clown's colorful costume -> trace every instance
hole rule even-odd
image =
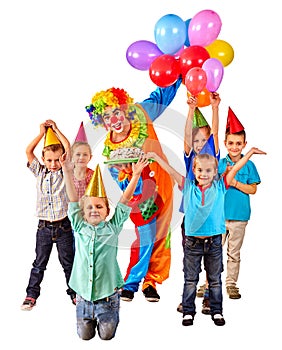
[[[140,282],[144,278],[142,289],[144,291],[149,285],[156,289],[156,283],[160,284],[169,277],[169,273],[171,261],[170,238],[170,225],[173,207],[173,182],[170,176],[159,166],[157,162],[152,162],[143,171],[133,197],[128,204],[132,209],[130,217],[135,226],[136,238],[131,247],[131,253],[130,260],[125,279],[124,289],[134,293],[138,290]],[[110,152],[119,148],[137,147],[142,149],[146,153],[152,150],[166,160],[152,123],[165,109],[172,101],[181,83],[181,78],[175,84],[166,88],[158,88],[150,94],[149,98],[140,103],[132,104],[128,104],[128,116],[131,122],[131,127],[129,133],[125,139],[120,142],[114,142],[111,138],[112,132],[110,131],[106,137],[103,155],[109,158]],[[122,190],[126,188],[130,179],[130,175],[110,165],[109,169],[112,176]]]

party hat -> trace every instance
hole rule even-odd
[[[212,133],[210,136],[199,153],[202,154],[207,153],[213,156],[214,157],[216,157],[216,154],[214,142],[214,137]]]
[[[194,113],[193,124],[193,128],[198,128],[202,127],[207,126],[209,125],[207,121],[206,120],[198,107],[196,107]]]
[[[75,142],[86,142],[86,143],[88,142],[86,134],[84,127],[83,122],[81,122],[77,135],[75,139]]]
[[[46,132],[45,134],[44,147],[46,147],[55,144],[61,144],[61,143],[56,134],[51,127],[48,127]]]
[[[244,128],[244,127],[236,116],[235,114],[229,106],[228,112],[226,128],[226,131],[228,131],[232,134],[239,132],[245,129]]]
[[[93,197],[107,197],[103,182],[100,169],[99,164],[97,164],[96,168],[88,185],[85,192],[85,195]]]

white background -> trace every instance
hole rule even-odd
[[[1,177],[2,189],[0,263],[1,273],[1,348],[11,349],[18,345],[26,349],[70,349],[98,347],[104,349],[170,347],[176,344],[184,348],[239,349],[246,346],[278,349],[281,311],[280,259],[281,227],[280,221],[281,171],[277,166],[280,162],[281,102],[280,82],[281,77],[279,49],[281,20],[278,1],[224,1],[220,0],[190,1],[173,0],[111,1],[10,0],[1,2],[0,9],[1,51],[0,57],[1,115]],[[147,72],[136,70],[127,63],[125,54],[128,46],[138,40],[154,40],[154,27],[159,18],[170,13],[178,15],[184,20],[191,18],[198,12],[205,9],[215,10],[222,19],[222,28],[218,38],[231,44],[235,53],[234,61],[225,68],[223,80],[218,91],[222,99],[220,107],[220,126],[221,154],[225,155],[223,142],[228,106],[231,106],[247,131],[247,147],[256,146],[266,151],[268,156],[255,155],[252,159],[258,168],[262,182],[252,200],[252,213],[242,250],[242,262],[238,285],[243,298],[229,301],[224,290],[224,305],[225,327],[216,327],[209,317],[201,314],[201,299],[197,299],[197,313],[193,327],[182,327],[180,314],[175,311],[181,299],[183,281],[182,272],[182,253],[179,224],[180,218],[178,210],[179,192],[175,187],[175,209],[172,238],[172,264],[170,278],[158,288],[161,299],[159,303],[148,303],[139,290],[132,303],[121,302],[120,317],[121,321],[115,338],[109,342],[101,341],[98,336],[88,342],[80,340],[76,333],[75,308],[66,295],[64,276],[54,248],[42,285],[42,293],[33,312],[21,312],[20,306],[25,296],[25,291],[34,254],[37,220],[35,216],[35,179],[26,167],[25,147],[39,133],[39,125],[47,118],[54,119],[59,127],[72,142],[75,138],[80,122],[84,121],[93,146],[93,167],[98,161],[103,168],[101,153],[104,130],[94,131],[90,126],[84,107],[89,104],[94,93],[113,86],[123,88],[138,102],[146,98],[155,87]],[[169,159],[180,171],[184,170],[182,160],[182,135],[187,108],[185,87],[181,86],[177,96],[166,113],[157,120],[156,129]],[[106,186],[114,204],[120,195],[117,187],[104,170]],[[130,251],[122,243],[118,254],[121,268],[125,273]],[[209,122],[211,114],[210,107],[201,109]],[[126,233],[131,230],[128,222]],[[205,280],[203,272],[199,279]]]

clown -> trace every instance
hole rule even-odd
[[[130,217],[135,226],[136,240],[132,243],[130,259],[125,278],[125,283],[120,297],[126,301],[132,301],[134,293],[138,291],[140,283],[143,279],[142,290],[147,301],[154,302],[159,301],[160,297],[156,289],[156,284],[160,284],[168,278],[171,261],[170,238],[170,227],[173,205],[173,182],[170,176],[155,162],[151,162],[143,171],[134,194],[129,203],[132,208]],[[108,132],[104,144],[103,154],[109,161],[111,152],[121,149],[130,148],[139,148],[145,153],[153,151],[166,160],[152,122],[161,115],[174,98],[182,81],[180,77],[173,85],[165,88],[158,88],[150,94],[149,98],[140,103],[135,103],[125,90],[117,88],[111,88],[93,95],[92,102],[86,109],[94,127],[104,126]],[[120,165],[112,165],[108,161],[110,174],[124,192],[130,180],[132,171],[130,161],[122,160]]]

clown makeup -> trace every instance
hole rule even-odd
[[[121,109],[117,108],[113,108],[109,106],[107,106],[102,117],[106,128],[107,130],[111,130],[117,133],[121,133],[124,129],[124,126],[126,122],[125,114],[124,113]]]

